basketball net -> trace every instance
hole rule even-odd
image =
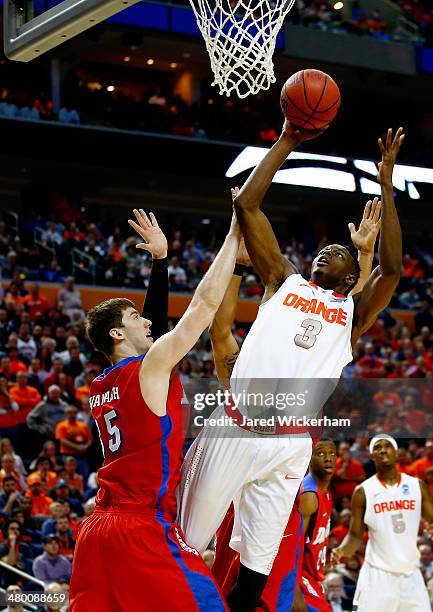
[[[275,80],[272,57],[275,49],[277,35],[282,26],[285,17],[296,0],[189,0],[193,9],[209,55],[214,78],[212,85],[218,86],[220,94],[229,96],[233,90],[241,99],[251,94],[256,94],[261,90],[267,90]]]

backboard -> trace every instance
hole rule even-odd
[[[26,62],[35,58],[102,21],[138,2],[140,0],[64,0],[57,2],[46,0],[4,0],[4,48],[5,54],[9,59]]]

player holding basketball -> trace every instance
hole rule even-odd
[[[324,578],[323,572],[332,506],[332,500],[329,485],[336,465],[336,449],[333,441],[321,440],[314,448],[308,476],[303,481],[300,495],[293,509],[257,610],[265,609],[269,612],[293,609],[293,612],[307,612],[307,605],[322,612],[328,612],[330,607],[326,600],[320,583]],[[235,318],[237,301],[242,275],[250,261],[242,239],[238,254],[234,274],[223,301],[216,314],[210,329],[210,334],[216,370],[222,387],[228,388],[231,369],[239,351],[237,342],[232,332],[232,328]],[[239,554],[229,547],[232,536],[234,514],[232,505],[217,533],[216,558],[211,570],[226,597],[237,580],[239,572]],[[380,224],[376,214],[378,203],[376,198],[366,204],[359,228],[351,237],[355,246],[360,236],[364,239],[364,250],[357,252],[361,268],[361,276],[353,292],[361,291],[369,276],[374,255],[374,247]],[[236,188],[232,190],[232,197],[236,197],[240,189]],[[304,531],[305,535],[305,554],[304,549]]]
[[[332,551],[332,561],[335,566],[342,557],[350,557],[356,552],[363,540],[364,530],[368,527],[369,539],[367,544],[365,562],[361,570],[354,598],[354,609],[358,612],[429,612],[431,608],[427,591],[419,567],[419,552],[417,546],[417,538],[421,515],[429,523],[433,522],[433,506],[430,492],[423,481],[403,473],[399,473],[396,466],[398,446],[393,437],[382,434],[373,438],[370,443],[370,455],[375,464],[377,473],[357,487],[352,497],[352,517],[349,533],[340,546]]]
[[[131,301],[123,298],[109,300],[95,307],[88,313],[87,332],[94,346],[106,354],[113,365],[93,381],[90,392],[90,405],[99,430],[104,453],[104,466],[98,471],[99,489],[94,513],[81,525],[74,557],[70,611],[75,612],[134,610],[224,610],[225,606],[204,562],[197,552],[185,543],[181,530],[174,522],[177,510],[174,490],[179,481],[183,442],[181,404],[182,390],[178,377],[172,371],[181,358],[188,352],[211,321],[223,297],[232,275],[240,237],[239,228],[234,217],[229,232],[218,255],[199,285],[187,310],[175,328],[153,343],[150,320],[142,318]],[[145,240],[148,236],[150,222],[145,215],[136,213],[139,223],[129,222]]]
[[[382,197],[382,224],[379,247],[379,266],[373,271],[361,292],[352,297],[347,297],[359,278],[359,263],[347,247],[335,244],[322,249],[312,264],[311,281],[307,283],[291,263],[284,258],[270,224],[261,209],[261,204],[277,170],[298,144],[318,134],[296,130],[286,120],[281,136],[253,172],[236,198],[234,204],[249,255],[265,286],[265,294],[256,319],[236,360],[231,379],[231,391],[246,391],[242,381],[272,380],[303,379],[338,379],[344,366],[352,360],[351,348],[389,303],[399,280],[402,260],[402,237],[393,195],[392,174],[397,155],[404,138],[401,127],[394,136],[389,129],[385,142],[378,140],[382,157],[378,173]],[[235,532],[239,534],[238,550],[241,556],[239,579],[228,599],[231,610],[254,610],[267,580],[299,488],[311,456],[311,440],[308,435],[277,424],[269,435],[245,423],[245,407],[223,406],[214,411],[213,417],[230,416],[239,424],[236,434],[223,431],[219,435],[205,427],[188,452],[182,472],[180,520],[189,542],[200,551],[204,550],[224,517],[231,502],[235,500]]]

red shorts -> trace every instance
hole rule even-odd
[[[312,578],[307,574],[302,574],[300,584],[301,591],[309,612],[332,612],[331,606],[327,601],[321,584]]]
[[[281,542],[264,590],[261,596],[261,603],[256,609],[262,611],[277,612],[291,610],[293,604],[296,588],[300,578],[304,539],[303,534],[303,525],[302,516],[297,504],[295,504]],[[233,506],[231,506],[217,534],[216,556],[212,571],[224,595],[228,594],[237,579],[240,563],[239,554],[232,550],[229,546],[233,523]]]
[[[223,611],[227,609],[219,591],[202,557],[185,543],[180,527],[157,517],[123,510],[107,511],[97,510],[80,525],[75,551],[70,591],[70,612],[93,612],[98,609],[107,612],[171,610],[169,611]]]

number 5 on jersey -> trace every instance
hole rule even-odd
[[[318,335],[322,329],[322,323],[316,319],[308,318],[301,323],[301,327],[305,329],[304,334],[297,334],[294,339],[296,345],[302,348],[307,349],[311,348],[315,343]]]
[[[111,452],[115,453],[119,451],[122,445],[122,437],[121,432],[118,426],[113,423],[119,416],[114,409],[104,414],[104,419],[107,431],[107,433],[111,436],[108,442],[108,447]]]

